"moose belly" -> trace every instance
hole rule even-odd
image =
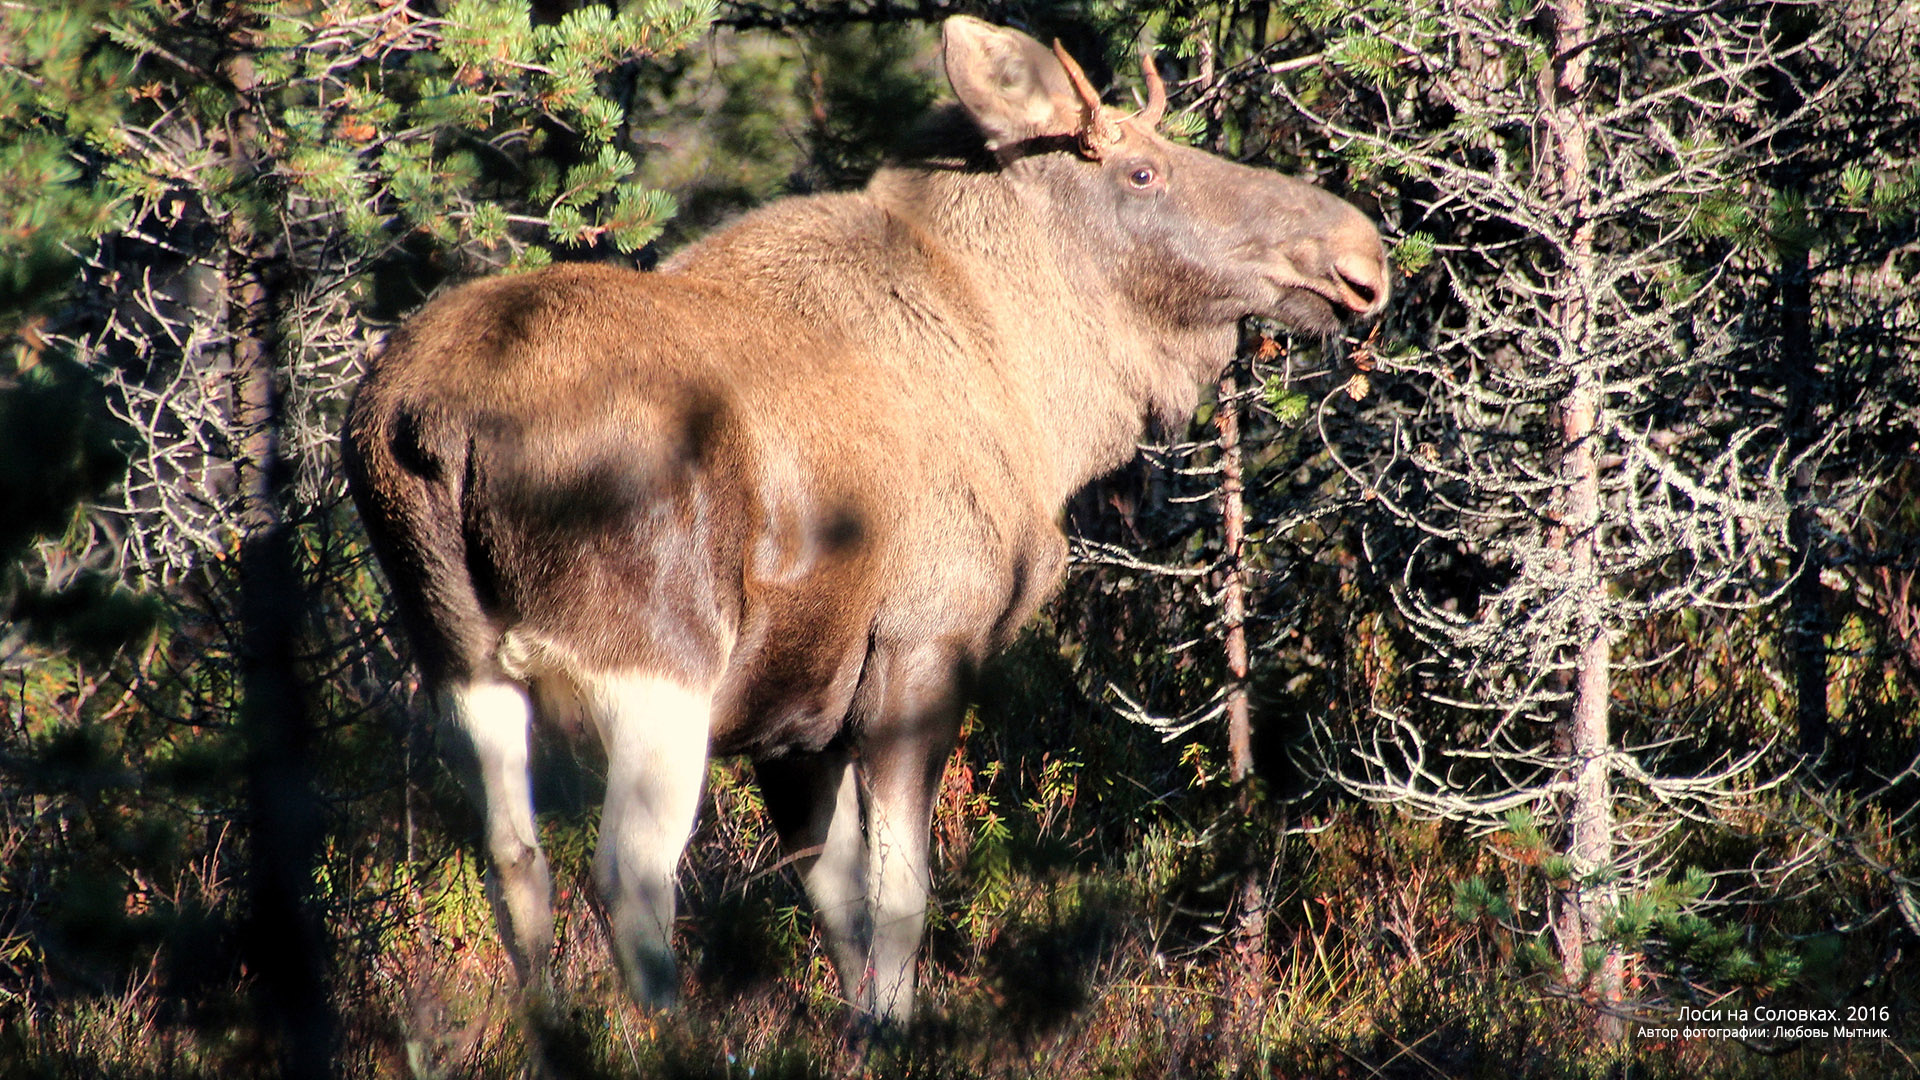
[[[1016,551],[974,552],[972,558],[924,562],[916,575],[843,578],[835,587],[747,588],[741,630],[715,702],[712,749],[716,753],[772,757],[791,752],[820,750],[851,725],[876,719],[861,714],[883,709],[885,672],[939,663],[959,681],[1011,638],[1057,586],[1065,560],[1065,545],[1057,530],[1046,529],[1038,542]]]
[[[833,589],[756,588],[749,582],[744,600],[742,626],[715,700],[711,746],[715,753],[769,756],[792,750],[817,750],[835,738],[847,717],[868,646],[873,607],[869,604],[838,602]]]

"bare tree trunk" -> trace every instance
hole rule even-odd
[[[1828,735],[1826,617],[1815,531],[1815,514],[1812,502],[1816,468],[1808,453],[1816,438],[1813,429],[1817,388],[1811,329],[1811,254],[1802,244],[1781,251],[1781,324],[1780,361],[1785,370],[1788,399],[1787,434],[1790,451],[1798,456],[1789,485],[1788,543],[1796,574],[1791,591],[1788,638],[1796,701],[1796,717],[1801,753],[1809,763],[1817,762],[1825,752]]]
[[[310,903],[314,861],[321,835],[321,818],[310,766],[312,734],[297,663],[299,633],[307,608],[296,566],[292,528],[285,511],[290,472],[280,450],[281,421],[275,362],[279,339],[276,288],[270,278],[281,263],[271,234],[263,234],[244,209],[233,209],[226,222],[228,310],[232,340],[237,468],[243,533],[240,545],[242,729],[247,751],[250,908],[245,929],[246,955],[261,981],[266,1027],[278,1035],[281,1075],[289,1080],[321,1080],[332,1075],[333,1023],[324,976],[324,935]],[[237,177],[258,179],[255,157],[262,138],[253,117],[256,78],[250,58],[243,53],[229,57],[221,69],[240,99],[227,132],[228,150]]]
[[[1588,120],[1584,98],[1588,85],[1584,46],[1590,32],[1585,0],[1554,0],[1547,10],[1552,61],[1538,75],[1546,181],[1554,187],[1562,221],[1569,223],[1560,297],[1554,312],[1564,361],[1572,368],[1570,386],[1559,404],[1562,496],[1561,536],[1574,589],[1579,590],[1576,641],[1572,662],[1571,696],[1559,741],[1568,755],[1567,850],[1573,873],[1557,898],[1556,929],[1564,976],[1570,986],[1590,985],[1605,1009],[1621,999],[1621,957],[1609,948],[1589,985],[1586,952],[1596,940],[1613,889],[1593,884],[1593,875],[1612,864],[1614,843],[1609,756],[1610,647],[1605,622],[1606,583],[1600,572],[1601,466],[1595,443],[1604,394],[1603,375],[1590,361],[1595,280],[1594,229],[1587,210],[1591,191]],[[1624,1028],[1611,1013],[1602,1012],[1600,1028],[1609,1039],[1624,1037]]]
[[[1219,403],[1214,420],[1219,431],[1221,481],[1220,492],[1223,533],[1224,581],[1222,595],[1224,649],[1231,683],[1227,698],[1232,779],[1237,783],[1250,779],[1253,769],[1247,684],[1249,660],[1245,626],[1247,606],[1247,581],[1243,550],[1245,537],[1244,466],[1238,381],[1231,370],[1218,381]]]
[[[1777,244],[1780,317],[1778,362],[1786,395],[1785,433],[1794,462],[1788,486],[1788,548],[1796,576],[1788,596],[1789,612],[1785,641],[1795,694],[1795,713],[1801,752],[1808,764],[1817,763],[1825,752],[1828,736],[1826,617],[1813,506],[1817,467],[1809,451],[1820,439],[1815,427],[1821,387],[1813,341],[1811,252],[1804,237],[1791,228],[1780,232]],[[1787,127],[1773,142],[1782,159],[1771,169],[1771,184],[1783,192],[1804,197],[1807,168],[1797,153],[1806,140],[1805,101],[1800,80],[1781,70],[1770,82],[1765,103],[1770,113]],[[1791,14],[1777,19],[1781,44],[1797,44],[1805,40],[1805,30]]]
[[[1248,593],[1247,570],[1243,555],[1245,537],[1244,464],[1238,379],[1231,368],[1219,381],[1215,420],[1219,433],[1224,574],[1221,598],[1223,639],[1229,682],[1227,705],[1231,778],[1236,785],[1242,812],[1252,810],[1253,762],[1248,681],[1249,659],[1246,632]],[[1250,988],[1264,980],[1267,972],[1266,926],[1267,907],[1258,866],[1250,860],[1235,891],[1235,913],[1231,934],[1239,976]],[[1244,1001],[1248,995],[1236,994],[1236,1001]]]

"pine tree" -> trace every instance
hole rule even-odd
[[[122,117],[134,61],[123,49],[97,48],[91,25],[112,5],[94,2],[41,11],[14,6],[0,11],[0,42],[9,43],[0,83],[0,278],[0,326],[9,355],[8,371],[0,372],[0,621],[11,629],[0,637],[0,669],[13,669],[28,642],[104,657],[150,630],[154,614],[149,602],[117,587],[111,568],[88,556],[89,531],[79,508],[118,482],[127,467],[125,434],[98,405],[97,388],[70,352],[44,338],[46,318],[68,296],[79,266],[79,252],[118,222],[120,208],[111,194],[86,181],[98,162],[98,148]]]

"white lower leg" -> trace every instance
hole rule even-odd
[[[552,946],[551,879],[547,861],[539,845],[528,766],[531,705],[525,689],[517,683],[494,681],[463,684],[446,691],[446,708],[457,727],[468,737],[475,756],[492,870],[487,886],[502,937],[524,986],[540,1001],[549,994],[549,963]]]
[[[652,1007],[670,1006],[678,993],[672,950],[675,870],[694,823],[705,775],[712,694],[663,678],[647,676],[609,677],[599,679],[586,698],[609,754],[608,786],[595,861],[596,880],[606,907],[612,947],[630,993],[638,1003]]]
[[[873,985],[869,965],[872,937],[872,923],[867,888],[868,850],[862,822],[858,775],[850,761],[842,762],[832,788],[832,803],[816,812],[826,821],[811,831],[819,835],[819,854],[801,863],[801,877],[848,1001],[871,1011]]]
[[[925,911],[929,896],[926,825],[896,821],[895,816],[878,810],[872,814],[868,882],[872,915],[872,944],[870,952],[872,1011],[882,1018],[904,1022],[910,1015],[915,989],[915,965],[925,922]]]

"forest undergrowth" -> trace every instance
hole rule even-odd
[[[1647,934],[1632,957],[1623,1041],[1597,1036],[1592,1001],[1563,989],[1546,945],[1520,929],[1529,896],[1546,888],[1524,824],[1491,838],[1314,790],[1242,814],[1214,749],[1199,739],[1167,744],[1086,701],[1054,637],[1036,631],[998,670],[943,777],[935,834],[936,889],[916,1023],[907,1032],[872,1032],[847,1013],[791,870],[783,864],[744,762],[717,761],[681,881],[683,1004],[674,1014],[644,1014],[628,1001],[610,964],[589,880],[596,785],[593,755],[550,740],[538,763],[544,841],[555,862],[558,972],[565,1004],[550,1045],[570,1076],[675,1078],[1192,1077],[1767,1077],[1900,1075],[1914,1058],[1912,940],[1897,920],[1847,929],[1849,916],[1889,908],[1885,881],[1867,870],[1829,876],[1788,903],[1758,901],[1689,930],[1674,921]],[[36,762],[37,790],[8,785],[0,1053],[8,1077],[223,1078],[275,1075],[239,942],[245,846],[217,806],[232,735],[184,727],[159,738],[107,740],[104,725],[34,729],[17,721],[8,729],[7,763]],[[341,1077],[494,1077],[523,1070],[527,1047],[512,971],[493,926],[468,808],[426,729],[402,724],[330,729],[327,798],[330,829],[320,869]],[[1682,1036],[1681,1010],[1738,1006],[1881,1008],[1890,1037],[1776,1040]],[[1249,973],[1228,943],[1230,883],[1252,866],[1268,897],[1267,969]],[[75,667],[10,686],[15,702],[63,700],[125,721],[129,692]],[[1780,791],[1754,801],[1743,858],[1767,858],[1796,797]],[[1884,835],[1872,857],[1911,866],[1911,840]],[[1911,690],[1883,680],[1884,707],[1911,708]]]

